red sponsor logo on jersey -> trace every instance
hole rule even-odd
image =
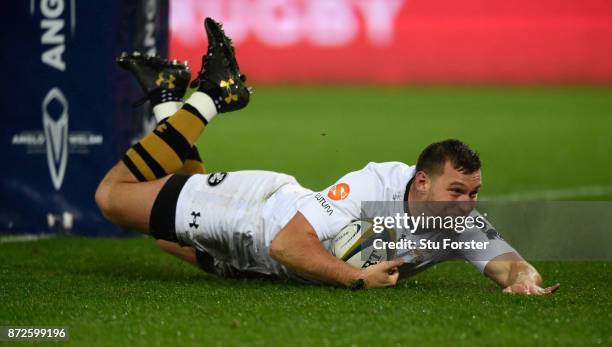
[[[336,201],[341,200],[343,200],[347,198],[350,192],[350,187],[348,184],[344,183],[338,183],[330,188],[327,195],[331,199]]]

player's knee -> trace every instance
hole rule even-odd
[[[115,205],[112,198],[112,194],[113,186],[107,182],[102,181],[98,187],[95,194],[95,200],[98,207],[100,211],[105,218],[111,222],[115,223],[117,220],[117,213]]]
[[[101,182],[98,186],[95,193],[95,200],[98,207],[101,213],[106,217],[108,211],[110,207],[109,204],[109,199],[108,197],[109,193],[109,189],[106,184],[103,183],[105,182]]]

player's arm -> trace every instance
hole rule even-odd
[[[272,242],[270,252],[272,258],[290,269],[307,277],[327,283],[349,287],[353,287],[362,281],[366,288],[386,287],[395,285],[399,276],[398,267],[402,264],[401,260],[382,262],[364,269],[354,268],[329,253],[322,245],[313,227],[299,211],[291,220],[276,236]]]
[[[498,256],[489,261],[485,267],[484,274],[499,285],[504,288],[504,292],[509,293],[533,295],[540,295],[552,293],[559,288],[560,284],[558,283],[552,286],[546,288],[542,288],[542,277],[535,268],[515,252],[509,252]]]
[[[160,239],[156,241],[160,249],[182,260],[187,262],[201,270],[208,273],[213,274],[215,273],[214,266],[214,259],[211,255],[204,251],[198,250],[191,246],[182,246],[176,242],[172,242]]]
[[[159,239],[161,240],[156,240],[158,247],[162,250],[174,256],[195,266],[199,267],[197,260],[195,248],[190,246],[182,246],[175,242],[172,242]]]

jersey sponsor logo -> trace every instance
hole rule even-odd
[[[217,173],[213,173],[209,174],[207,181],[207,183],[211,186],[215,186],[219,184],[227,177],[228,173],[226,172],[219,172]]]
[[[330,188],[327,195],[330,199],[337,201],[346,199],[349,196],[350,192],[350,187],[348,184],[344,183],[338,183]]]
[[[319,203],[326,213],[330,216],[332,215],[334,211],[330,204],[329,203],[321,193],[317,193],[315,196],[315,198]]]

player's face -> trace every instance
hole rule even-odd
[[[444,214],[449,215],[465,215],[469,214],[475,205],[481,185],[481,171],[479,170],[473,173],[466,174],[454,168],[450,162],[446,162],[445,166],[442,174],[436,176],[430,177],[430,182],[427,201],[444,202],[457,202],[450,204],[443,204]]]

